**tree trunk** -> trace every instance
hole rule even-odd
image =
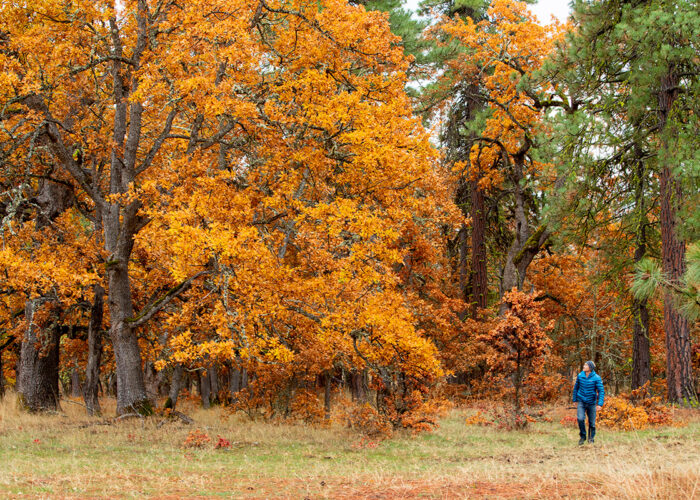
[[[633,302],[633,361],[631,385],[633,389],[639,388],[651,380],[650,357],[649,320],[649,312],[646,299],[640,301],[635,298]]]
[[[661,88],[658,95],[659,107],[659,127],[662,137],[662,146],[659,156],[659,163],[661,167],[660,183],[661,199],[660,216],[663,269],[666,279],[675,285],[680,285],[685,269],[685,242],[679,238],[676,229],[677,215],[682,199],[682,182],[672,174],[671,148],[668,143],[669,132],[667,128],[668,118],[678,93],[678,76],[671,70],[661,81]],[[664,328],[666,337],[667,375],[667,396],[669,401],[674,403],[691,404],[697,400],[692,376],[690,330],[688,320],[679,313],[674,298],[674,291],[666,289],[664,295]]]
[[[151,401],[156,401],[158,396],[159,389],[158,388],[159,381],[158,374],[152,362],[145,363],[144,378],[144,383],[146,387],[146,391],[147,395]]]
[[[117,400],[117,415],[135,413],[148,415],[152,413],[153,409],[151,401],[147,397],[143,374],[140,350],[136,333],[128,322],[133,316],[132,296],[127,268],[129,257],[131,253],[130,248],[128,252],[122,250],[122,256],[108,263],[109,288],[108,295],[108,301],[110,312],[110,337],[112,341],[116,366]]]
[[[545,225],[541,225],[531,234],[528,221],[525,211],[525,197],[520,183],[523,179],[524,159],[524,152],[514,156],[514,191],[516,207],[515,212],[515,233],[507,254],[501,282],[500,293],[501,297],[514,288],[521,290],[525,281],[527,269],[534,258],[540,251],[545,244],[550,235]],[[502,316],[508,309],[507,304],[501,304],[499,312]]]
[[[207,368],[209,378],[210,386],[210,398],[213,403],[217,404],[219,401],[219,388],[218,371],[216,365],[213,364]]]
[[[471,315],[473,319],[477,319],[478,310],[487,308],[487,294],[488,288],[486,259],[487,261],[485,233],[486,223],[485,201],[484,192],[478,187],[478,179],[470,182],[471,194],[472,236],[471,234],[471,274],[470,278],[471,288],[471,296],[469,300],[471,304]]]
[[[632,308],[633,318],[633,362],[631,384],[632,389],[636,389],[651,381],[650,356],[649,321],[649,312],[646,299],[640,300],[633,298]],[[636,233],[636,246],[634,258],[636,264],[646,256],[646,229],[647,223],[644,190],[645,171],[643,161],[639,160],[636,175],[635,197],[636,209],[639,215]]]
[[[469,304],[471,293],[471,285],[469,281],[469,268],[468,264],[469,250],[469,246],[468,229],[466,224],[463,223],[458,233],[458,276],[461,295],[466,304]]]
[[[679,403],[687,403],[697,400],[693,383],[691,357],[690,329],[687,319],[678,312],[673,291],[667,289],[664,293],[664,329],[666,337],[667,372],[667,397],[670,402]],[[663,270],[666,277],[673,284],[679,284],[685,271],[685,242],[678,238],[676,232],[676,211],[675,207],[681,194],[680,182],[672,176],[670,167],[666,165],[662,170],[660,182],[661,188],[661,225]]]
[[[200,384],[200,394],[202,402],[203,407],[206,409],[210,408],[211,404],[211,400],[210,398],[211,394],[211,390],[210,379],[208,370],[201,370],[199,380]]]
[[[330,371],[325,374],[324,380],[325,384],[324,399],[325,419],[330,421],[331,411],[331,398],[332,380],[332,376]]]
[[[179,396],[182,384],[183,374],[184,370],[182,364],[177,363],[173,369],[171,384],[168,397],[164,406],[166,408],[175,409]]]
[[[237,400],[237,394],[241,389],[241,371],[238,369],[234,369],[232,366],[229,372],[229,392],[232,403]]]
[[[364,371],[353,370],[351,373],[351,396],[353,401],[360,403],[365,403],[367,400],[367,393],[365,381]]]
[[[34,299],[26,301],[25,316],[28,325],[25,337],[21,344],[20,367],[18,378],[19,389],[18,396],[22,406],[31,412],[42,411],[54,411],[59,409],[59,352],[60,328],[54,323],[47,328],[41,329],[33,323],[35,310],[41,305],[44,299]]]
[[[73,361],[73,365],[71,369],[71,397],[78,398],[82,395],[80,376],[78,361],[74,357]]]
[[[248,376],[247,368],[243,368],[241,371],[241,383],[240,388],[241,390],[247,388],[249,383]]]
[[[86,370],[84,390],[84,401],[89,415],[101,415],[101,410],[98,397],[100,368],[103,349],[102,342],[102,328],[104,305],[104,299],[105,291],[99,284],[94,286],[94,296],[88,328],[88,356]]]
[[[4,376],[3,361],[3,357],[5,350],[15,342],[15,336],[10,336],[4,340],[0,346],[0,399],[4,396],[5,392],[6,382]]]

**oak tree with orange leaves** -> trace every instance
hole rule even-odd
[[[143,373],[143,338],[157,319],[167,345],[161,363],[233,362],[239,368],[257,369],[260,382],[270,364],[288,373],[295,362],[306,359],[309,368],[301,383],[319,373],[331,375],[339,366],[372,368],[386,386],[407,385],[422,392],[442,373],[434,348],[411,311],[411,303],[423,298],[404,296],[397,274],[412,244],[436,237],[429,245],[439,250],[440,226],[456,217],[433,163],[435,156],[419,120],[413,117],[404,90],[408,60],[394,42],[384,15],[339,1],[253,2],[208,1],[184,3],[146,1],[108,2],[46,0],[26,5],[4,4],[2,67],[3,134],[11,146],[2,160],[18,178],[28,174],[68,185],[80,209],[80,223],[90,228],[102,249],[93,256],[92,268],[103,268],[107,296],[109,333],[117,367],[117,413],[152,411]],[[31,269],[32,261],[9,258],[8,263]],[[99,281],[94,272],[83,290]]]

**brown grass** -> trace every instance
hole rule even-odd
[[[252,422],[242,415],[229,415],[219,407],[206,411],[187,404],[182,410],[196,420],[193,426],[157,418],[122,420],[88,418],[80,404],[62,401],[63,412],[50,415],[32,415],[20,412],[11,394],[0,403],[0,498],[44,498],[201,498],[214,496],[256,498],[496,498],[700,498],[700,418],[697,412],[687,412],[688,425],[635,432],[612,432],[601,429],[595,446],[577,447],[577,430],[559,424],[560,417],[572,411],[560,407],[548,410],[553,423],[537,423],[528,432],[506,432],[490,427],[468,426],[463,423],[470,410],[454,410],[435,432],[414,437],[401,435],[372,447],[362,447],[358,436],[338,423],[326,429],[286,423]],[[200,449],[182,447],[189,432],[196,427],[211,436],[213,442]],[[233,443],[228,451],[213,448],[219,435]],[[114,415],[114,401],[102,401],[107,415]]]

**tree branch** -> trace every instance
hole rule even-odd
[[[212,273],[208,269],[197,273],[168,291],[164,296],[152,303],[144,307],[142,311],[132,318],[125,320],[133,327],[138,327],[144,324],[160,311],[175,298],[187,290],[191,285],[194,280],[199,277]]]

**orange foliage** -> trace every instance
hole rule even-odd
[[[211,443],[211,439],[207,433],[199,429],[196,429],[189,432],[184,442],[183,443],[183,447],[188,448],[203,448],[207,446]]]
[[[528,294],[514,289],[504,295],[503,301],[510,307],[505,314],[496,321],[493,329],[480,335],[478,339],[486,345],[490,350],[487,361],[492,372],[501,377],[508,378],[514,391],[516,411],[520,412],[520,391],[527,386],[526,382],[529,377],[537,377],[543,370],[546,358],[551,348],[552,342],[543,327],[543,322],[540,316],[542,305],[536,301],[537,294]]]
[[[455,170],[460,171],[470,179],[478,182],[482,190],[498,189],[504,180],[504,171],[499,167],[503,162],[512,163],[512,157],[527,152],[537,134],[543,132],[544,96],[555,93],[555,88],[546,81],[533,86],[531,79],[533,73],[540,69],[547,55],[553,51],[556,40],[562,37],[564,30],[560,24],[539,25],[525,2],[506,0],[493,0],[483,21],[475,23],[471,18],[442,19],[433,30],[435,38],[446,36],[449,42],[456,42],[465,49],[447,63],[449,69],[441,78],[439,85],[446,88],[454,87],[457,80],[463,80],[479,86],[479,99],[486,101],[488,112],[484,129],[471,149],[468,160],[455,163]],[[530,174],[538,175],[551,166],[532,160]]]
[[[632,430],[639,430],[649,427],[666,426],[674,423],[670,409],[662,403],[663,398],[650,395],[650,386],[648,383],[628,394],[622,394],[617,397],[606,398],[606,402],[599,415],[599,421],[602,425],[613,429]]]
[[[80,301],[111,263],[99,218],[107,212],[135,221],[133,248],[128,263],[130,294],[138,312],[193,276],[202,276],[138,330],[142,360],[161,369],[173,362],[193,368],[224,361],[249,370],[251,386],[238,403],[271,415],[289,407],[294,387],[311,390],[316,376],[345,369],[368,369],[371,377],[390,377],[408,400],[391,402],[402,419],[426,402],[430,388],[444,373],[434,341],[451,319],[448,306],[438,305],[447,268],[444,256],[444,227],[461,222],[437,164],[439,159],[404,89],[409,64],[384,15],[341,0],[248,2],[241,0],[171,3],[150,10],[150,1],[110,2],[47,0],[25,6],[2,4],[3,49],[0,53],[0,101],[14,103],[13,113],[3,116],[2,142],[27,137],[10,153],[15,175],[52,176],[71,187],[80,205],[70,209],[40,235],[25,223],[0,251],[0,268],[13,277],[8,285],[33,295],[54,291],[67,306]],[[29,140],[48,115],[71,126],[57,131],[69,152],[60,161],[75,169],[58,168],[54,149],[34,148]],[[116,142],[113,127],[122,104],[142,113],[128,130],[138,126],[141,141],[134,152]],[[114,157],[136,156],[135,167],[116,180]],[[115,73],[129,80],[129,95],[122,101],[112,79]],[[39,104],[22,97],[36,92],[39,80],[51,87]],[[18,295],[8,311],[27,298]]]
[[[393,433],[393,427],[386,417],[382,415],[373,407],[366,402],[365,404],[351,408],[347,416],[348,425],[352,428],[360,432],[369,438],[375,440],[382,440],[391,437]]]

